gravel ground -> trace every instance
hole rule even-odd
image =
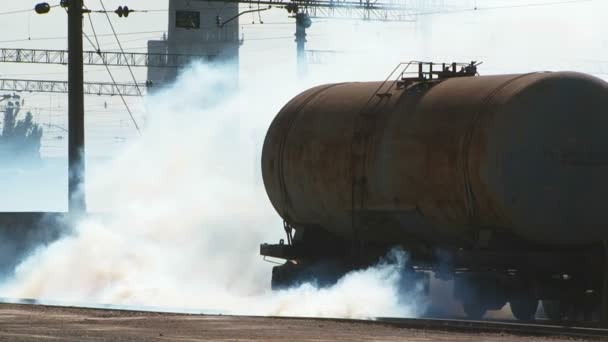
[[[171,341],[342,341],[460,341],[563,341],[566,339],[515,336],[502,334],[472,334],[399,328],[372,322],[348,322],[332,320],[196,315],[174,314],[57,307],[30,305],[0,304],[0,341],[56,340],[63,341],[152,341],[156,340]]]

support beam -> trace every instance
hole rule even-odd
[[[27,92],[54,93],[68,93],[68,82],[64,81],[30,80],[18,79],[0,79],[0,91]],[[115,84],[111,83],[96,82],[85,82],[83,85],[84,95],[116,96],[120,95],[127,96],[141,96],[138,91],[138,86],[142,91],[151,86],[148,84],[119,83]]]
[[[306,75],[307,71],[306,56],[305,52],[306,34],[306,30],[310,25],[311,22],[310,19],[306,13],[301,12],[296,14],[296,27],[295,40],[297,47],[297,60],[298,76],[303,77]]]
[[[329,7],[312,7],[307,11],[311,18],[320,19],[338,18],[379,21],[400,22],[413,22],[417,21],[417,15],[413,8],[415,7],[406,7],[400,8],[396,6],[392,7],[381,4],[375,5],[370,5],[369,7],[353,8],[345,8],[337,7],[333,8]],[[393,4],[397,5],[398,1]]]
[[[355,1],[347,0],[343,1],[329,0],[219,0],[194,0],[202,2],[216,2],[239,3],[255,5],[267,5],[280,8],[285,8],[296,13],[301,12],[307,13],[312,18],[337,18],[388,21],[415,21],[419,12],[419,3],[414,0],[369,0]]]
[[[208,55],[164,54],[136,53],[104,52],[86,51],[83,54],[83,65],[89,65],[128,66],[135,67],[178,68],[186,65],[196,60],[208,61],[212,60],[216,56]],[[54,64],[65,65],[69,63],[67,50],[18,49],[0,48],[0,62],[7,63],[25,63]]]

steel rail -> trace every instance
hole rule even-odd
[[[466,333],[506,334],[524,336],[564,337],[591,340],[608,340],[608,329],[588,326],[575,326],[576,322],[568,322],[561,325],[550,321],[538,321],[526,322],[502,320],[479,320],[432,318],[406,318],[380,317],[369,319],[355,319],[308,317],[270,316],[233,315],[229,313],[211,309],[207,310],[201,310],[151,307],[108,305],[101,304],[97,305],[59,302],[30,299],[18,299],[0,298],[0,304],[10,304],[94,310],[104,310],[147,313],[154,312],[170,315],[220,315],[224,317],[242,318],[261,317],[282,320],[313,320],[375,325],[387,325],[395,328]]]
[[[380,317],[375,320],[375,322],[401,328],[436,330],[462,332],[505,333],[514,335],[533,336],[556,336],[587,339],[608,339],[608,329],[592,327],[585,327],[566,325],[558,325],[554,322],[549,322],[545,323],[540,321],[528,322],[523,323],[516,321],[480,321],[461,319],[439,319],[427,318],[411,319]]]

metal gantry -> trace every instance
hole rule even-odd
[[[296,27],[295,36],[298,70],[300,77],[306,74],[307,65],[305,49],[306,39],[306,31],[311,25],[311,18],[337,18],[363,20],[386,21],[415,21],[421,5],[426,4],[420,0],[193,0],[201,2],[209,2],[240,3],[252,6],[265,6],[284,8],[295,20]],[[217,19],[218,27],[223,27],[219,13]],[[250,12],[246,11],[240,14]]]
[[[23,92],[58,93],[69,93],[68,81],[29,80],[21,79],[0,79],[0,90],[4,91]],[[151,85],[149,84],[117,83],[94,82],[84,82],[84,94],[91,95],[118,96],[118,95],[129,96],[141,96],[139,89],[143,92]]]
[[[307,13],[310,18],[333,18],[337,17],[350,19],[407,21],[416,19],[417,10],[420,6],[420,2],[413,0],[378,0],[376,1],[368,0],[357,1],[349,0],[243,0],[194,0],[204,2],[215,2],[238,3],[269,6],[284,8],[290,13]]]
[[[175,54],[134,53],[85,51],[83,54],[83,65],[133,66],[131,67],[163,67],[174,68],[181,67],[190,63],[195,60],[202,60],[206,61],[211,60],[216,56],[209,55],[205,56],[197,55]],[[56,64],[67,65],[68,61],[68,50],[21,49],[0,48],[0,62],[9,63],[29,63]]]

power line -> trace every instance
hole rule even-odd
[[[539,7],[548,6],[563,5],[579,3],[595,1],[593,0],[565,0],[561,1],[555,1],[539,3],[531,3],[510,5],[482,7],[476,6],[472,8],[465,8],[449,10],[443,10],[424,12],[417,13],[418,16],[434,15],[439,14],[452,14],[468,12],[483,11],[489,11],[505,9],[513,9],[522,8]]]
[[[294,39],[293,35],[289,36],[285,36],[267,37],[249,38],[245,38],[244,40],[245,42],[250,41],[255,41],[276,40],[281,40]],[[145,49],[148,47],[146,46],[142,46],[138,47],[131,47],[124,50],[130,50]],[[307,34],[307,37],[317,37],[324,36],[324,34]]]
[[[101,55],[100,46],[99,40],[95,30],[94,26],[90,13],[87,13],[87,17],[91,27],[92,31],[93,32],[97,47],[97,53]],[[88,37],[83,31],[83,35],[88,39]],[[94,44],[89,40],[89,41],[93,47],[94,46],[96,45]],[[104,65],[106,64],[105,62]]]
[[[33,11],[33,9],[29,9],[25,10],[20,10],[5,12],[1,12],[0,15],[6,15],[22,13],[29,12]]]
[[[142,135],[138,124],[125,99],[123,95],[119,91],[119,95],[133,123],[138,133],[138,134]],[[101,55],[101,48],[99,45],[99,41],[97,37],[93,22],[89,14],[88,15],[92,30],[95,36],[97,43],[98,44],[96,48],[97,52]],[[104,65],[113,83],[116,84],[115,79],[107,63],[104,60]],[[138,92],[141,96],[141,90],[137,84],[137,82],[134,75],[129,65],[129,70],[134,81]],[[110,21],[110,23],[114,36],[118,41],[118,38],[114,29]],[[95,47],[95,46],[85,33],[84,35],[89,41],[89,43]],[[102,0],[100,1],[105,11],[105,6],[103,6]],[[109,15],[106,13],[108,16],[108,20],[110,20]],[[124,56],[124,51],[121,52]],[[120,49],[122,50],[122,45]]]
[[[5,12],[0,12],[0,15],[6,15],[23,13],[32,12],[36,11],[32,8],[29,9],[17,10]],[[148,12],[168,12],[168,10],[166,9],[148,9],[144,10],[133,10],[133,12],[147,13]],[[49,7],[51,8],[58,7],[61,5],[53,5]],[[96,12],[102,12],[100,11],[93,11]]]
[[[242,26],[257,26],[274,25],[292,25],[295,23],[291,22],[265,22],[263,23],[244,23],[239,25]]]
[[[355,19],[372,20],[411,21],[415,20],[416,11],[410,5],[408,0],[342,0],[338,1],[332,0],[231,0],[194,0],[201,2],[214,2],[233,3],[257,5],[268,5],[277,8],[284,8],[290,13],[295,14],[297,25],[298,19],[298,14],[305,14],[308,18],[315,17],[347,17]]]
[[[291,40],[295,37],[291,36],[277,36],[275,37],[267,37],[249,38],[245,38],[243,42],[251,41],[255,41],[278,40]],[[147,46],[140,46],[136,47],[132,47],[124,48],[125,51],[137,50],[146,49],[149,47]],[[325,37],[325,34],[307,34],[307,37]],[[103,54],[104,53],[115,52],[112,50],[104,50]],[[205,57],[212,58],[216,56],[202,56]],[[182,55],[185,56],[195,56],[193,55]],[[265,47],[264,50],[269,49]],[[174,56],[180,56],[179,54]],[[200,45],[205,44],[204,42]],[[140,54],[145,54],[144,52]],[[172,56],[171,54],[167,56]]]
[[[125,53],[121,43],[120,40],[117,35],[113,24],[103,2],[103,0],[99,0],[100,3],[104,11],[106,11],[105,14],[107,18],[109,24],[122,54],[125,55]],[[137,81],[130,65],[126,65],[132,77],[134,83],[137,85]],[[99,48],[98,51],[100,51]],[[92,26],[92,21],[91,24]],[[138,130],[139,132],[139,127]]]
[[[4,12],[0,12],[0,15],[7,15],[23,13],[30,12],[34,12],[34,9],[32,8],[29,9],[19,10]],[[54,6],[50,6],[50,8],[58,7],[60,5],[52,5]]]
[[[45,37],[33,38],[17,39],[0,41],[0,43],[20,42],[27,41],[32,41],[55,40],[62,40],[67,39],[67,36],[55,36],[53,37]],[[132,32],[122,33],[116,34],[120,36],[134,35],[143,34],[162,33],[166,33],[166,29],[161,31],[152,31]],[[111,37],[115,35],[112,33],[106,33],[102,34],[98,34],[98,37]]]
[[[17,77],[32,76],[53,75],[64,75],[67,73],[64,71],[62,72],[55,72],[37,73],[7,74],[1,74],[2,76],[7,77]],[[84,73],[87,74],[99,73],[104,72],[102,73],[108,72],[104,69],[99,69],[101,70],[85,70]],[[112,69],[118,69],[121,67],[116,67]],[[143,82],[138,82],[141,83]]]

